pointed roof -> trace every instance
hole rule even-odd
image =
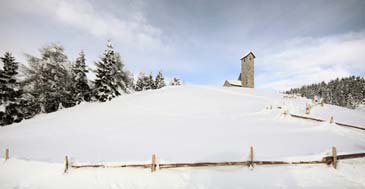
[[[252,55],[255,59],[255,56],[251,50],[249,53],[248,53],[239,60],[241,60],[245,58],[251,54],[252,54]]]

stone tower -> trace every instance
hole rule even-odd
[[[253,88],[254,88],[254,63],[255,55],[251,52],[248,53],[248,54],[241,58],[241,77],[242,87]]]

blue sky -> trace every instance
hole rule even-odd
[[[85,50],[89,67],[103,54],[107,40],[111,39],[115,48],[121,55],[126,67],[137,76],[140,71],[149,73],[163,70],[167,78],[178,75],[188,84],[200,84],[221,86],[226,79],[236,79],[240,71],[240,57],[250,51],[256,54],[255,65],[255,84],[257,88],[264,88],[282,90],[307,84],[355,74],[361,76],[365,76],[365,0],[332,0],[282,1],[206,0],[155,0],[151,1],[131,0],[108,0],[104,1],[88,0],[12,0],[1,0],[0,15],[0,54],[10,50],[20,62],[25,62],[24,53],[39,55],[38,49],[52,42],[58,42],[63,45],[70,60],[74,60],[80,50]]]

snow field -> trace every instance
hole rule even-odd
[[[206,188],[279,187],[290,188],[313,187],[358,188],[365,187],[365,163],[363,159],[340,161],[338,170],[322,165],[259,166],[251,170],[246,167],[199,168],[183,168],[167,170],[159,170],[151,175],[150,169],[89,169],[71,170],[66,176],[62,174],[64,156],[69,155],[75,163],[149,163],[152,154],[156,153],[159,162],[177,162],[236,161],[248,160],[250,145],[255,146],[255,160],[306,160],[317,159],[330,154],[331,147],[336,145],[338,154],[365,151],[365,132],[337,126],[328,122],[321,123],[282,116],[285,109],[300,115],[305,115],[305,104],[311,100],[302,98],[286,99],[279,93],[254,89],[195,86],[183,86],[181,87],[167,87],[154,91],[148,91],[125,95],[105,103],[86,103],[76,107],[38,116],[32,119],[0,129],[0,152],[9,147],[11,159],[5,163],[0,163],[0,188],[135,188]],[[312,107],[311,117],[328,119],[333,115],[336,121],[361,126],[365,125],[365,113],[330,105]],[[265,109],[272,104],[273,110]],[[276,109],[281,105],[283,109]]]

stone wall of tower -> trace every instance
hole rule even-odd
[[[241,60],[242,65],[241,70],[241,76],[242,86],[245,87],[250,88],[254,88],[254,56],[251,54],[250,54],[242,59]]]

